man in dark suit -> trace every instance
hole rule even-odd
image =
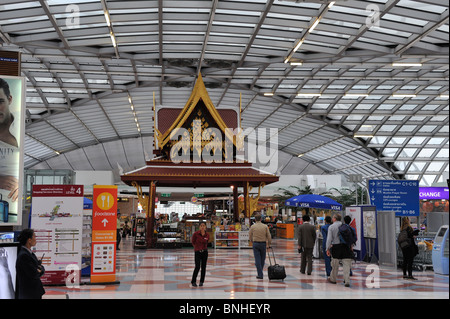
[[[18,238],[21,247],[17,257],[16,266],[17,285],[16,290],[18,299],[41,299],[45,292],[40,277],[44,274],[45,270],[41,263],[37,258],[35,254],[31,251],[31,247],[36,246],[36,235],[32,229],[26,229],[21,232]]]
[[[298,243],[299,251],[301,251],[301,261],[300,272],[305,275],[305,269],[308,275],[311,275],[312,269],[312,263],[313,251],[315,243],[316,237],[316,230],[314,226],[310,222],[310,216],[305,214],[302,218],[304,223],[298,227]]]

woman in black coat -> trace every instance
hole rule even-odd
[[[401,231],[406,231],[409,244],[402,247],[403,261],[403,279],[416,280],[412,275],[413,261],[418,252],[418,248],[415,242],[414,237],[418,234],[418,230],[414,231],[410,224],[409,217],[403,217],[401,224]]]
[[[19,299],[41,299],[45,292],[40,277],[44,274],[45,270],[41,263],[37,258],[35,254],[31,251],[31,247],[36,246],[36,237],[34,231],[31,229],[25,229],[19,235],[18,239],[21,246],[18,255],[16,263],[16,274],[17,278],[16,297]]]

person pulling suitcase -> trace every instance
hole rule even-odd
[[[270,232],[267,225],[261,223],[262,216],[258,213],[255,217],[255,224],[252,225],[249,232],[249,240],[252,244],[255,261],[255,265],[257,270],[257,279],[263,279],[263,270],[265,262],[266,257],[266,253],[267,247],[270,247],[272,239]]]

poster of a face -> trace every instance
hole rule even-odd
[[[0,226],[7,224],[10,225],[21,225],[21,220],[23,168],[23,154],[25,99],[25,79],[22,77],[0,76]]]

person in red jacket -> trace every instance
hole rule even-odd
[[[195,255],[195,267],[192,278],[191,283],[193,287],[197,287],[196,281],[198,273],[201,267],[200,287],[203,286],[204,280],[205,280],[207,259],[208,259],[208,253],[207,246],[209,239],[209,235],[206,231],[206,223],[202,222],[200,225],[200,230],[194,233],[191,241],[194,247]]]

